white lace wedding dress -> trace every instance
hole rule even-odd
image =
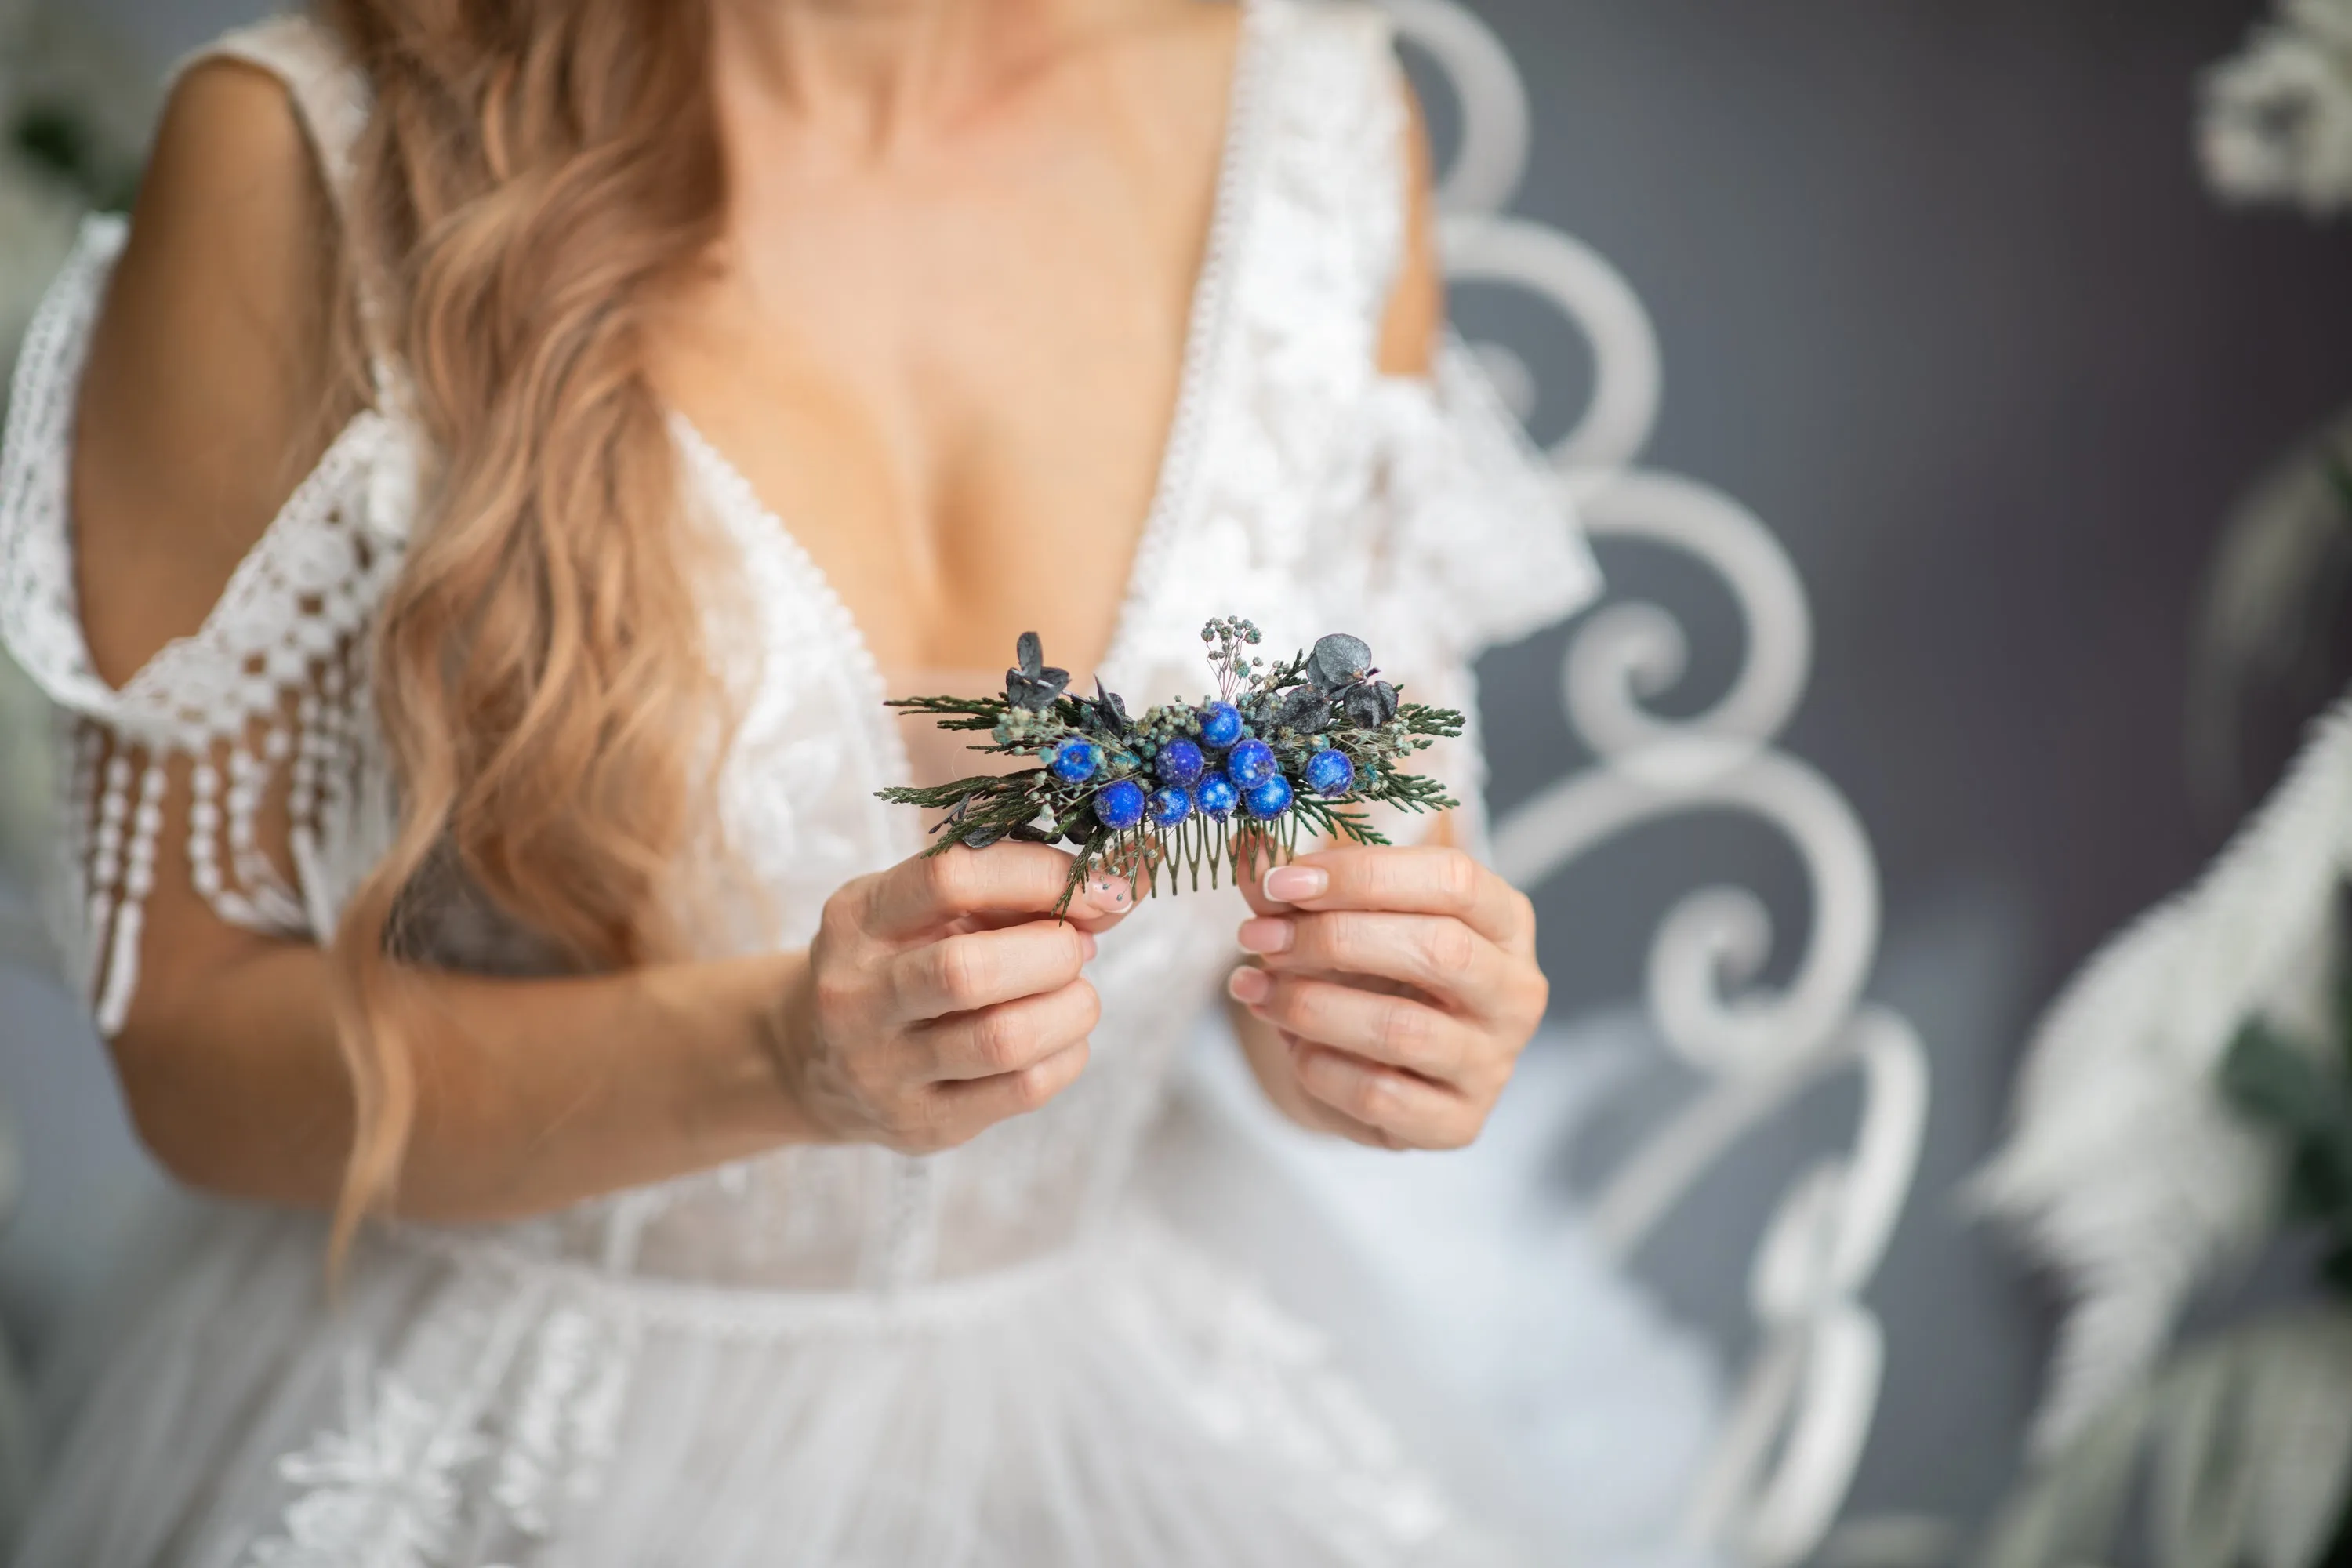
[[[1134,1172],[1171,1061],[1231,963],[1239,905],[1230,894],[1153,900],[1106,941],[1091,973],[1105,1006],[1087,1075],[1050,1108],[927,1160],[866,1148],[798,1148],[514,1225],[381,1230],[330,1300],[315,1216],[231,1210],[137,1316],[57,1460],[21,1560],[33,1568],[420,1568],[426,1564],[652,1568],[1387,1564],[1492,1561],[1311,1332],[1153,1219]],[[1375,332],[1402,242],[1404,182],[1399,82],[1383,23],[1361,7],[1253,0],[1178,415],[1104,678],[1137,701],[1200,690],[1203,621],[1242,613],[1283,647],[1352,630],[1423,698],[1469,706],[1475,651],[1562,616],[1591,589],[1591,563],[1521,437],[1457,348],[1431,384],[1377,374]],[[320,934],[384,837],[388,792],[363,678],[370,605],[400,564],[415,492],[409,432],[387,411],[357,416],[245,561],[207,622],[115,690],[94,673],[76,616],[68,479],[74,392],[122,226],[94,220],[30,332],[0,468],[0,632],[68,725],[70,820],[58,926],[103,1027],[118,1025],[136,983],[142,901],[161,853],[187,853],[194,883],[226,920],[297,938]],[[730,541],[757,623],[739,647],[759,678],[723,780],[726,832],[801,943],[831,889],[920,847],[917,816],[875,799],[908,765],[861,633],[813,563],[719,453],[678,421],[683,500]],[[365,110],[365,92],[313,26],[289,20],[217,45],[284,78],[334,184]],[[463,899],[444,906],[436,940],[450,961],[497,970],[529,958]],[[158,843],[167,763],[192,759],[189,842]],[[283,865],[257,840],[257,803],[282,789],[295,824]],[[1475,801],[1477,756],[1466,744],[1443,763]]]

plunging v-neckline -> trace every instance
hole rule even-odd
[[[1255,163],[1255,110],[1265,26],[1260,0],[1236,0],[1240,15],[1209,226],[1190,299],[1177,394],[1156,470],[1152,500],[1139,530],[1107,648],[1097,668],[1117,669],[1129,654],[1145,604],[1192,493],[1215,362],[1224,337],[1233,270],[1238,259],[1248,168]],[[683,411],[673,407],[668,415],[676,437],[701,470],[702,488],[718,504],[738,508],[757,524],[756,532],[782,549],[815,599],[845,630],[845,650],[863,683],[878,693],[887,687],[881,664],[863,627],[824,570],[777,510],[761,497],[743,472]],[[903,746],[890,745],[882,764],[893,783],[904,783],[909,770]]]

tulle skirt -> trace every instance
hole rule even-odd
[[[625,1279],[422,1232],[369,1243],[332,1295],[322,1282],[320,1226],[307,1217],[239,1211],[216,1218],[115,1346],[50,1474],[20,1560],[25,1568],[1086,1568],[1501,1563],[1505,1552],[1463,1527],[1404,1458],[1397,1435],[1339,1373],[1323,1340],[1153,1221],[1138,1216],[1096,1241],[1019,1270],[891,1295],[759,1293]]]

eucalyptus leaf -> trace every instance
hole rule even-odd
[[[1069,680],[1068,671],[1043,665],[1042,640],[1034,631],[1022,633],[1016,644],[1017,667],[1006,671],[1006,697],[1011,705],[1034,711],[1046,709],[1062,694]]]
[[[1290,730],[1301,734],[1318,734],[1329,725],[1332,710],[1330,699],[1312,686],[1300,686],[1283,693],[1271,713],[1270,721],[1275,728]]]
[[[1399,710],[1399,698],[1396,689],[1385,681],[1374,680],[1349,688],[1340,700],[1343,710],[1351,722],[1363,729],[1377,728],[1395,718]]]
[[[1363,640],[1346,634],[1330,634],[1318,640],[1307,658],[1307,673],[1318,689],[1330,695],[1363,680],[1373,669],[1371,650]]]

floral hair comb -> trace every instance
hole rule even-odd
[[[1210,622],[1201,632],[1219,683],[1217,696],[1153,707],[1136,718],[1097,679],[1093,698],[1069,694],[1067,671],[1045,666],[1038,636],[1024,634],[1002,698],[902,698],[888,706],[935,718],[941,729],[987,732],[971,750],[1037,759],[1034,767],[931,786],[883,789],[883,800],[944,812],[930,854],[1013,840],[1071,844],[1077,851],[1060,909],[1099,867],[1155,893],[1163,870],[1171,894],[1185,871],[1196,891],[1204,864],[1213,888],[1222,867],[1266,855],[1292,856],[1302,833],[1373,846],[1389,842],[1355,806],[1376,802],[1419,813],[1455,806],[1436,782],[1399,765],[1412,753],[1463,731],[1460,712],[1401,701],[1399,689],[1379,678],[1369,646],[1350,635],[1326,636],[1308,652],[1273,665],[1247,651],[1262,640],[1255,624],[1232,617]]]

